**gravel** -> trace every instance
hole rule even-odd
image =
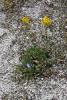
[[[55,0],[46,0],[46,4],[44,0],[40,1],[36,1],[38,2],[36,4],[34,1],[33,6],[31,2],[25,3],[25,4],[21,9],[18,15],[16,12],[12,14],[11,13],[7,13],[3,11],[1,11],[3,7],[3,5],[2,0],[0,0],[1,1],[0,4],[0,100],[67,100],[67,63],[67,52],[65,43],[63,39],[63,31],[61,30],[59,30],[59,26],[61,19],[60,19],[61,17],[65,18],[66,14],[58,11],[60,10],[57,10],[51,7],[49,7],[50,3],[53,3],[54,7],[59,3],[53,2]],[[13,73],[12,73],[15,67],[13,67],[17,64],[19,64],[19,61],[20,53],[25,50],[29,47],[33,45],[33,43],[35,43],[40,46],[42,47],[44,44],[42,37],[43,36],[39,33],[42,31],[42,25],[41,27],[38,23],[38,20],[44,15],[48,14],[53,20],[54,22],[53,28],[53,30],[52,32],[49,28],[48,30],[47,28],[48,36],[50,36],[58,48],[59,45],[59,47],[65,56],[65,58],[61,61],[62,63],[58,63],[58,64],[53,66],[53,69],[54,73],[48,78],[49,77],[39,78],[37,80],[33,81],[27,81],[19,83],[15,80],[16,81],[12,81],[11,75],[12,77]],[[18,19],[22,17],[24,15],[26,15],[31,16],[31,17],[34,21],[31,28],[30,27],[30,32],[28,29],[26,32],[21,30],[20,32],[20,29],[22,25],[18,22]],[[59,18],[59,14],[60,14],[60,18]],[[10,15],[10,17],[7,16]],[[35,24],[35,28],[34,26]],[[59,58],[58,61],[59,62]]]

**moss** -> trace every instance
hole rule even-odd
[[[4,6],[5,10],[8,10],[13,8],[14,4],[13,0],[4,0]]]
[[[18,6],[19,4],[20,8],[27,0],[4,0],[4,6],[5,10],[12,11],[13,11],[13,8],[15,11],[15,7],[19,9]]]

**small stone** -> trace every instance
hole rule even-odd
[[[26,37],[26,39],[29,39],[29,37]]]
[[[65,29],[67,29],[67,26],[65,26]]]
[[[43,78],[40,79],[43,81]]]

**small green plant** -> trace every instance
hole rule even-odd
[[[23,78],[28,79],[33,79],[34,77],[34,79],[38,77],[43,75],[46,70],[51,67],[52,67],[53,61],[51,58],[51,56],[49,52],[39,47],[34,46],[32,47],[27,49],[24,53],[25,54],[22,54],[20,58],[21,64],[22,65],[18,65],[16,68],[16,73],[21,73],[22,75],[22,80]]]

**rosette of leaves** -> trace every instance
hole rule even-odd
[[[50,52],[47,51],[39,47],[33,46],[29,48],[24,52],[25,53],[21,55],[20,59],[21,65],[17,65],[16,70],[17,73],[21,73],[22,77],[23,80],[23,78],[28,79],[33,79],[34,77],[34,79],[38,77],[43,76],[44,72],[51,67],[52,67],[53,63],[53,60],[51,58]]]

